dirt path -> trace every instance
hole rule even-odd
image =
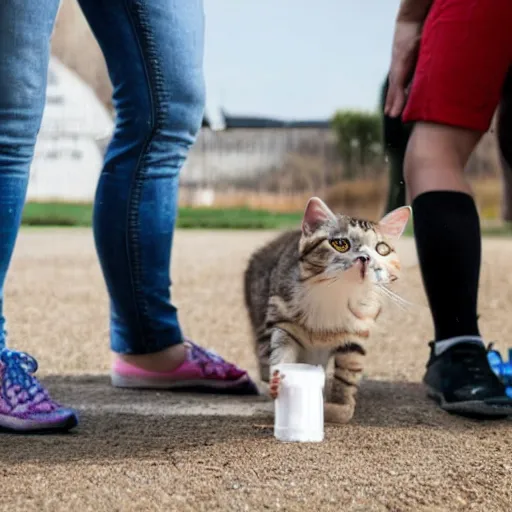
[[[268,400],[113,390],[110,386],[106,296],[89,230],[35,230],[22,233],[7,288],[6,306],[11,344],[38,357],[41,375],[59,400],[79,408],[83,420],[79,429],[69,436],[0,436],[0,510],[11,511],[209,511],[445,511],[470,510],[491,512],[512,510],[512,430],[510,421],[480,423],[452,417],[435,409],[425,398],[421,384],[431,326],[411,241],[406,241],[400,248],[408,267],[398,291],[413,304],[405,311],[390,305],[383,314],[381,330],[368,357],[367,376],[353,423],[343,427],[326,426],[326,442],[316,445],[281,444],[273,440]],[[269,233],[211,233],[189,231],[177,233],[173,266],[174,295],[186,333],[254,372],[255,367],[241,295],[241,275],[249,252],[273,235]],[[512,326],[511,302],[512,296],[512,241],[486,240],[482,276],[481,315],[485,338],[499,340],[498,347],[505,351]]]

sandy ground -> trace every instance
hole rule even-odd
[[[0,510],[13,511],[210,511],[435,511],[509,511],[512,507],[511,421],[477,422],[453,417],[436,409],[425,397],[420,383],[428,353],[431,325],[410,239],[399,247],[408,268],[397,291],[413,304],[404,310],[390,304],[382,316],[381,331],[375,338],[368,359],[367,372],[353,422],[346,426],[326,426],[326,441],[311,445],[278,443],[272,436],[271,403],[264,398],[236,398],[114,390],[108,385],[109,362],[106,295],[90,233],[86,230],[39,230],[22,232],[7,287],[6,307],[11,345],[30,352],[39,359],[41,376],[59,400],[79,408],[82,420],[76,432],[65,436],[0,436]],[[248,255],[273,233],[236,232],[209,233],[188,231],[177,233],[173,266],[174,296],[186,333],[255,373],[255,365],[243,303],[241,277]],[[505,350],[512,324],[510,309],[512,294],[511,271],[512,241],[486,240],[482,274],[481,321],[486,339],[499,341],[498,348]]]

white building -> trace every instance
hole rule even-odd
[[[35,150],[35,155],[31,170],[27,199],[31,201],[70,201],[89,202],[93,200],[99,175],[102,165],[104,148],[113,131],[114,123],[110,113],[98,99],[92,89],[75,74],[53,56],[50,61],[48,80],[47,101]]]
[[[103,160],[104,151],[114,128],[114,119],[95,94],[92,88],[54,56],[50,61],[46,105],[32,165],[27,197],[28,201],[93,202]],[[271,129],[237,128],[224,130],[223,116],[207,116],[214,128],[201,130],[181,173],[181,184],[180,201],[192,205],[212,205],[215,200],[215,189],[225,190],[226,186],[241,181],[254,181],[258,176],[283,166],[290,154],[296,152],[304,145],[313,145],[319,159],[333,136],[324,129],[288,128]]]

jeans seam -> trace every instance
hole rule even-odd
[[[142,336],[142,344],[148,348],[148,342],[156,341],[151,337],[151,329],[146,328],[149,321],[149,308],[142,291],[142,268],[138,230],[140,229],[139,212],[140,201],[144,180],[145,162],[149,146],[160,123],[159,114],[155,99],[159,95],[154,82],[158,81],[159,71],[151,68],[151,56],[154,52],[154,41],[148,29],[149,24],[144,22],[143,5],[134,1],[135,17],[125,0],[125,9],[130,20],[139,49],[142,62],[145,73],[150,101],[151,129],[145,140],[133,174],[128,202],[127,221],[128,228],[127,239],[127,253],[130,270],[132,290],[134,295],[135,309],[138,318],[139,330]]]

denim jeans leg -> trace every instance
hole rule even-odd
[[[94,214],[94,234],[100,262],[111,301],[111,347],[113,351],[126,354],[153,353],[183,341],[176,310],[170,298],[170,258],[177,212],[179,173],[201,124],[204,108],[203,52],[204,38],[204,20],[202,0],[80,0],[81,7],[104,53],[114,89],[113,99],[117,115],[115,132],[107,152],[96,195]]]
[[[50,45],[50,39],[59,3],[59,0],[44,0],[32,2],[26,2],[22,0],[0,0],[0,7],[0,349],[4,348],[6,334],[3,307],[4,284],[20,225],[36,138],[39,131],[45,102]]]

